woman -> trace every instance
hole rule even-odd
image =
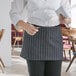
[[[29,75],[32,76],[61,76],[61,70],[62,58],[63,54],[62,54],[63,49],[62,36],[59,24],[60,24],[59,18],[56,12],[61,6],[63,8],[66,15],[66,18],[62,20],[61,21],[61,22],[66,24],[70,23],[70,7],[69,0],[38,0],[40,1],[36,0],[14,0],[12,3],[12,8],[10,12],[10,15],[14,25],[16,25],[16,27],[21,28],[24,30],[24,36],[23,45],[22,49],[21,56],[22,57],[27,60],[28,66]]]

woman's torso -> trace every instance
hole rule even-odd
[[[25,8],[24,9],[24,10],[22,14],[24,15],[26,11],[27,8],[28,20],[26,20],[30,23],[35,24],[42,26],[55,26],[59,24],[59,20],[58,16],[56,12],[61,6],[61,1],[63,0],[27,0],[27,4]]]

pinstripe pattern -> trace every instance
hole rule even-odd
[[[20,56],[29,60],[62,60],[62,55],[63,57],[62,53],[63,47],[62,40],[62,36],[59,24],[58,26],[52,27],[45,27],[39,26],[40,28],[38,33],[35,34],[37,35],[32,36],[28,35],[25,31],[24,36],[23,47],[22,48],[21,55]]]

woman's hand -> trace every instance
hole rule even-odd
[[[32,36],[36,34],[39,30],[38,31],[38,27],[35,27],[35,26],[28,23],[23,22],[25,21],[20,20],[17,24],[17,26],[19,26],[30,35]]]
[[[70,24],[71,23],[71,19],[69,18],[65,18],[64,20],[65,24]]]
[[[71,19],[69,18],[64,17],[61,13],[59,17],[60,23],[61,24],[67,24],[67,25],[71,23]]]

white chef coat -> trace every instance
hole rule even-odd
[[[59,25],[60,21],[59,23],[59,18],[56,11],[61,7],[62,7],[66,15],[66,17],[71,18],[71,9],[69,0],[14,0],[11,5],[12,6],[11,9],[10,14],[13,24],[16,25],[19,20],[24,20],[22,21],[28,22],[32,24],[35,24],[41,26],[47,26],[52,27],[50,26],[55,26]]]

